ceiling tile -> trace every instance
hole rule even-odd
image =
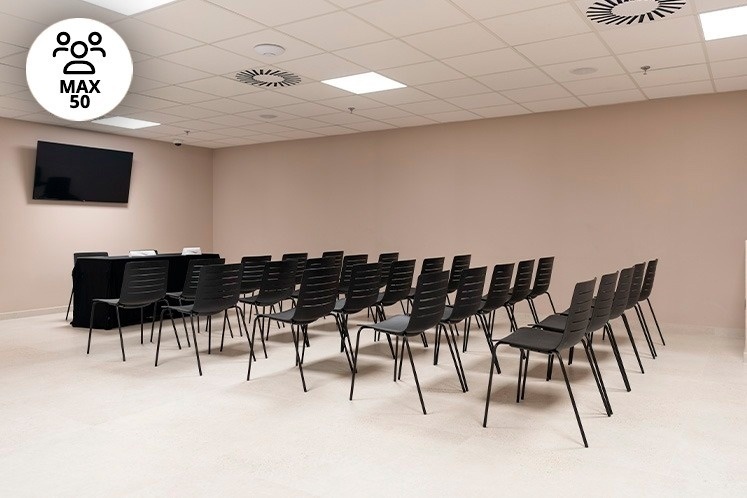
[[[166,83],[175,84],[206,78],[210,76],[210,74],[196,69],[157,58],[152,58],[145,61],[134,63],[134,75]]]
[[[286,138],[293,139],[295,140],[300,139],[317,138],[322,135],[308,131],[296,130],[280,133],[278,134]]]
[[[215,130],[225,127],[222,125],[204,120],[196,120],[188,120],[177,122],[171,125],[182,128],[186,131],[189,130],[191,134],[195,131],[206,131]]]
[[[347,96],[330,99],[326,99],[319,103],[340,109],[348,109],[349,107],[353,107],[357,109],[363,109],[380,107],[382,104],[365,96],[350,94]]]
[[[318,116],[315,119],[324,123],[324,125],[346,125],[363,121],[370,119],[357,113],[362,112],[362,109],[355,109],[355,111],[351,113],[346,109],[339,109],[337,113]],[[380,106],[382,104],[376,103]]]
[[[435,58],[441,59],[487,51],[505,47],[505,44],[498,39],[490,32],[478,23],[465,24],[404,37],[404,41]]]
[[[110,26],[121,36],[126,43],[129,49],[137,51],[141,53],[153,56],[159,56],[188,49],[201,45],[201,42],[157,27],[134,18],[127,18]]]
[[[137,76],[133,76],[130,87],[129,88],[129,92],[138,93],[148,90],[163,87],[169,85],[166,83]]]
[[[243,138],[251,136],[260,134],[261,133],[238,126],[234,126],[229,128],[223,128],[215,130],[215,132],[224,136],[232,137],[237,138]],[[231,117],[238,118],[238,116],[233,116]],[[254,122],[250,124],[258,124]]]
[[[341,126],[328,126],[315,129],[314,132],[325,135],[337,135],[354,133],[358,132],[355,130]]]
[[[396,126],[383,122],[379,121],[367,121],[365,122],[355,123],[347,125],[347,127],[360,131],[366,132],[369,131],[375,131],[395,128]]]
[[[350,9],[349,12],[364,19],[372,24],[393,35],[399,37],[468,22],[470,19],[446,0],[408,0],[404,2],[400,0],[380,0],[371,3]]]
[[[205,121],[221,125],[224,127],[242,127],[251,125],[256,123],[256,121],[243,117],[235,115],[221,115],[213,117],[207,118],[206,117]],[[218,133],[226,134],[222,132]]]
[[[463,110],[458,111],[454,111],[442,113],[432,114],[425,116],[436,121],[443,123],[449,122],[466,121],[470,120],[479,119],[480,116],[469,111]]]
[[[618,54],[648,50],[656,48],[701,42],[700,28],[694,16],[687,16],[666,20],[661,20],[656,22],[637,24],[603,31],[599,33],[614,52]]]
[[[551,99],[555,99],[572,96],[571,94],[561,86],[557,84],[552,84],[546,85],[504,91],[502,94],[514,101],[520,103]]]
[[[169,107],[178,106],[178,102],[161,99],[139,94],[130,93],[121,101],[121,105],[124,105],[144,110],[161,109]]]
[[[747,36],[741,36],[709,41],[705,43],[709,59],[712,61],[724,60],[744,57],[747,52]]]
[[[235,100],[248,103],[259,107],[266,108],[302,103],[302,100],[294,97],[269,90],[263,90],[258,92],[254,92],[234,97]]]
[[[589,32],[590,30],[584,19],[576,11],[573,6],[564,3],[486,20],[482,22],[503,40],[512,45],[517,45]]]
[[[565,82],[564,86],[569,90],[576,95],[598,94],[599,93],[636,89],[636,86],[631,78],[626,74],[619,75],[604,77]]]
[[[365,73],[366,69],[362,67],[332,54],[326,53],[321,54],[297,60],[285,62],[281,65],[283,69],[287,70],[314,80],[323,80],[356,74]]]
[[[438,123],[436,121],[426,118],[422,116],[408,116],[406,117],[396,118],[385,120],[388,123],[394,126],[399,127],[407,127],[427,125]]]
[[[431,96],[421,91],[414,88],[401,88],[397,89],[389,90],[368,94],[371,99],[389,105],[397,105],[428,100],[432,99]]]
[[[335,54],[354,63],[373,70],[377,70],[419,63],[430,60],[430,57],[402,42],[403,41],[392,39],[337,51],[336,50]]]
[[[18,85],[10,83],[0,82],[0,95],[8,95],[22,91],[25,87]]]
[[[307,43],[306,43],[274,29],[267,29],[218,42],[214,44],[219,47],[244,56],[249,56],[259,61],[263,61],[274,64],[281,62],[305,57],[318,54],[324,51]],[[283,54],[276,56],[266,57],[259,54],[254,50],[255,45],[268,43],[282,46],[286,50]]]
[[[27,114],[43,111],[42,107],[35,101],[31,101],[22,99],[18,99],[11,96],[0,96],[0,107],[7,109],[22,111]]]
[[[259,89],[250,85],[244,84],[234,79],[219,76],[212,77],[188,82],[180,85],[181,86],[195,90],[208,93],[214,96],[225,97],[229,97],[242,94],[249,93],[253,91],[259,91]]]
[[[513,102],[501,95],[493,92],[494,93],[490,93],[459,97],[448,99],[449,102],[460,107],[470,110],[483,107],[511,104]]]
[[[309,82],[311,83],[300,84],[283,88],[277,88],[275,91],[295,97],[307,100],[316,101],[338,97],[343,97],[351,94],[349,92],[318,82]]]
[[[2,66],[2,70],[0,72],[0,81],[16,84],[23,86],[27,86],[26,73],[23,69],[10,66]]]
[[[381,71],[381,74],[407,85],[412,86],[462,78],[462,74],[454,69],[438,61],[432,61],[396,68]]]
[[[736,59],[727,61],[711,62],[711,70],[714,78],[724,78],[747,75],[747,58],[740,59]]]
[[[183,0],[150,10],[136,16],[140,20],[174,32],[181,33],[188,32],[190,37],[206,43],[210,43],[263,29],[262,25],[222,8],[200,0]]]
[[[568,37],[538,42],[517,47],[517,50],[531,61],[537,65],[543,65],[566,62],[610,55],[609,51],[600,40],[596,34],[592,33],[586,33]]]
[[[293,120],[298,118],[297,116],[275,110],[276,109],[269,110],[265,108],[259,108],[259,109],[238,113],[238,115],[254,120],[261,123],[269,123],[280,122],[286,120]],[[269,118],[261,117],[269,114],[277,116],[275,118]]]
[[[212,113],[220,113],[231,114],[252,111],[260,108],[256,105],[253,105],[249,103],[237,101],[230,98],[223,98],[195,104],[196,107],[206,110]],[[217,114],[210,114],[213,116]]]
[[[527,69],[517,70],[481,76],[477,77],[477,80],[493,90],[500,91],[526,87],[536,86],[553,83],[553,80],[542,71],[536,68],[529,68]]]
[[[646,88],[642,90],[648,97],[653,99],[679,96],[695,94],[713,93],[713,87],[711,81],[703,81],[699,82],[694,82],[682,83]]]
[[[305,118],[318,116],[338,112],[337,109],[331,108],[327,106],[311,102],[303,102],[301,103],[293,104],[276,108],[277,110]]]
[[[705,63],[706,61],[702,43],[695,43],[691,44],[681,45],[619,55],[618,58],[628,72],[638,72],[642,66],[647,65],[655,69]]]
[[[214,99],[214,96],[194,90],[177,86],[168,86],[142,92],[142,94],[184,104],[191,104],[199,102],[203,102]]]
[[[735,77],[719,79],[715,79],[715,84],[717,91],[722,92],[736,91],[743,90],[747,90],[747,76],[738,76],[740,77]]]
[[[283,124],[269,123],[260,123],[256,124],[253,124],[245,128],[261,133],[269,133],[286,132],[295,131],[294,129],[281,125]]]
[[[323,0],[282,0],[282,4],[264,0],[208,0],[212,3],[218,5],[268,26],[276,26],[327,13],[334,11],[336,8]]]
[[[138,119],[165,124],[169,124],[184,120],[185,118],[164,112],[152,111],[137,111],[139,112],[126,113],[124,114],[117,112],[116,115],[124,115],[131,118]]]
[[[694,0],[695,6],[695,10],[700,13],[729,8],[745,5],[744,0]]]
[[[400,117],[406,117],[412,114],[397,107],[386,106],[372,109],[366,109],[355,112],[368,118],[380,120],[397,118]],[[351,125],[350,128],[360,129]]]
[[[526,114],[531,112],[519,104],[511,104],[507,105],[504,105],[480,108],[472,111],[484,118],[490,118],[508,116]]]
[[[625,72],[614,57],[607,57],[598,58],[552,65],[541,67],[545,72],[559,82],[573,81],[621,74]],[[573,70],[580,68],[593,68],[598,70],[592,74],[580,75],[572,73]]]
[[[710,79],[710,76],[707,65],[703,64],[686,66],[656,70],[651,70],[645,75],[640,71],[631,75],[640,87],[648,87],[695,81],[701,81]]]
[[[443,100],[431,100],[420,102],[400,105],[399,107],[404,110],[411,113],[420,115],[456,111],[460,110],[459,107]]]
[[[5,14],[0,14],[0,41],[25,48],[29,48],[38,35],[47,27],[45,25],[23,19]]]
[[[468,76],[476,76],[519,69],[531,66],[531,63],[510,48],[491,51],[445,59],[444,62]]]
[[[281,122],[284,126],[300,130],[308,130],[324,126],[329,123],[326,123],[315,119],[304,118],[294,119]]]
[[[219,48],[207,45],[198,47],[164,56],[163,59],[187,66],[195,67],[213,74],[219,75],[231,72],[237,72],[246,69],[262,66],[264,66],[255,60],[235,54]]]
[[[590,106],[612,105],[626,102],[639,101],[647,99],[638,89],[630,89],[628,90],[622,90],[603,93],[584,95],[579,97],[584,103]]]
[[[494,1],[478,0],[452,0],[452,2],[459,6],[472,16],[478,19],[484,19],[547,6],[564,2],[564,0],[498,0]]]
[[[442,98],[446,98],[478,94],[488,92],[489,88],[472,79],[466,78],[456,80],[428,84],[419,86],[420,89],[435,97]]]
[[[26,48],[2,42],[0,42],[0,59],[4,59],[14,54],[23,53],[27,53],[28,51]]]
[[[547,112],[565,110],[583,107],[585,107],[584,103],[574,97],[568,97],[564,98],[559,98],[525,103],[523,106],[534,112]]]
[[[25,1],[7,1],[0,3],[0,12],[9,14],[48,26],[62,20],[72,18],[87,18],[97,20],[106,24],[124,18],[124,16],[111,10],[87,3],[78,1],[23,0]]]
[[[352,15],[345,12],[336,12],[285,25],[279,28],[283,32],[329,51],[380,41],[387,39],[388,35]]]
[[[222,112],[201,107],[198,105],[193,106],[187,105],[181,105],[174,107],[169,107],[167,111],[165,110],[167,113],[191,119],[203,119],[209,117],[213,117],[222,114]]]

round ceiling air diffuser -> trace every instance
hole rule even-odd
[[[660,19],[672,14],[679,10],[686,4],[686,0],[600,0],[595,2],[587,9],[586,14],[589,19],[601,24],[614,25],[627,25],[652,21]]]
[[[301,82],[301,78],[295,74],[275,69],[252,69],[239,72],[235,75],[238,81],[260,87],[286,87],[295,85]]]

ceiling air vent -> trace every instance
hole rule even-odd
[[[238,81],[260,87],[272,88],[293,86],[301,82],[301,78],[295,74],[275,69],[252,69],[238,72],[236,76]]]
[[[594,2],[586,11],[587,18],[598,23],[609,25],[627,25],[658,20],[674,13],[679,10],[686,4],[686,0],[600,0]]]

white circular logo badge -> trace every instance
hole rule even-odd
[[[26,75],[29,88],[37,102],[49,112],[63,119],[73,121],[88,121],[103,116],[119,105],[129,89],[133,73],[132,59],[127,46],[120,36],[108,26],[98,21],[84,18],[73,18],[58,22],[43,31],[35,40],[29,51],[26,64]]]

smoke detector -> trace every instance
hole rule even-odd
[[[279,45],[275,44],[259,44],[254,47],[254,49],[257,53],[263,56],[269,57],[273,57],[281,55],[285,52],[285,48]]]
[[[627,25],[654,21],[668,16],[676,12],[686,5],[686,0],[600,0],[595,2],[587,9],[586,14],[589,19],[601,24],[612,25]]]
[[[281,70],[280,69],[253,69],[242,71],[235,75],[238,81],[260,87],[272,88],[293,86],[301,82],[301,78],[295,74]]]

